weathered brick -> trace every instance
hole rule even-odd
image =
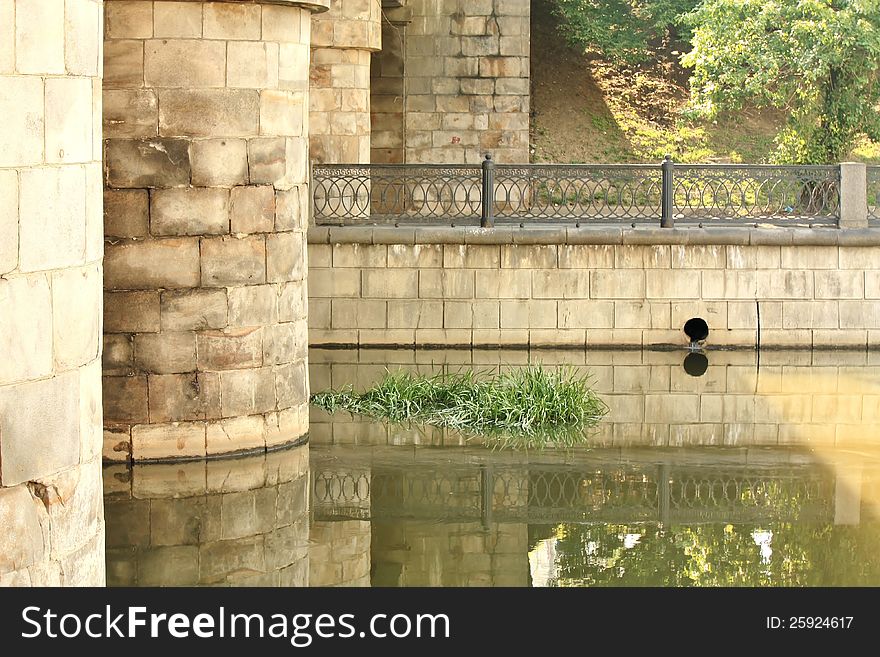
[[[250,236],[243,238],[234,237],[204,238],[201,244],[201,275],[202,285],[211,286],[243,285],[265,283],[267,270],[266,261],[266,245],[264,236]]]
[[[196,370],[196,338],[193,333],[185,332],[165,332],[159,333],[137,335],[134,339],[134,358],[137,368],[143,372],[161,374],[185,373]]]
[[[225,234],[229,232],[229,191],[222,189],[192,187],[181,189],[155,190],[151,195],[150,230],[152,235],[160,236]]]
[[[200,370],[225,370],[260,367],[263,363],[263,328],[245,328],[243,329],[228,329],[224,331],[206,331],[198,334],[198,365]]]
[[[178,290],[162,292],[162,299],[161,303],[162,319],[162,331],[199,331],[205,329],[217,329],[226,327],[226,290],[199,289],[201,290]]]
[[[160,328],[160,312],[159,293],[154,291],[132,292],[105,292],[104,299],[104,333],[129,333],[158,332]]]
[[[205,187],[230,187],[247,183],[248,177],[248,167],[247,142],[242,139],[231,139],[208,139],[194,141],[190,149],[193,185]]]
[[[232,233],[265,233],[272,232],[275,226],[275,192],[272,186],[265,185],[263,186],[242,186],[234,187],[231,192],[231,208],[230,213],[231,229]]]
[[[104,223],[104,232],[107,237],[125,238],[146,237],[149,231],[149,198],[147,190],[105,190],[103,195]]]
[[[189,154],[189,142],[181,139],[163,139],[131,140],[109,139],[106,143],[106,167],[109,187],[118,188],[176,187],[189,185],[191,173]]]
[[[115,289],[185,288],[199,286],[199,244],[197,238],[172,238],[167,239],[106,245],[104,267],[106,288]]]

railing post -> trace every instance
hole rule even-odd
[[[839,228],[863,228],[868,226],[867,179],[867,166],[863,163],[848,162],[839,164],[840,172],[840,193]]]
[[[481,227],[486,228],[490,228],[494,227],[494,207],[495,195],[494,191],[495,165],[491,154],[486,154],[482,166],[482,204]]]
[[[661,193],[661,228],[674,228],[674,164],[670,155],[666,155],[661,165],[662,174]]]

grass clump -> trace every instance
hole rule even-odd
[[[583,435],[583,430],[596,425],[609,410],[592,389],[588,379],[567,368],[548,370],[538,367],[528,367],[490,376],[482,376],[472,371],[431,376],[418,375],[406,372],[387,373],[384,379],[372,388],[363,392],[355,392],[350,386],[338,391],[332,390],[312,395],[311,402],[331,413],[341,410],[398,423],[418,423],[453,429],[468,434],[504,438],[510,446],[534,447],[547,442],[561,442],[570,444]]]

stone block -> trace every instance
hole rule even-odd
[[[880,328],[880,302],[867,300],[865,301],[839,301],[839,328],[844,329],[875,329]],[[827,313],[829,325],[832,312],[836,315],[837,304],[825,302],[814,302],[818,305],[835,309],[833,311],[829,309],[822,312]],[[800,328],[836,328],[836,326],[813,326],[806,324]]]
[[[124,39],[104,41],[103,50],[103,84],[105,88],[140,88],[144,86],[144,42],[140,40]]]
[[[271,5],[263,5],[262,10],[262,36],[263,40],[293,43],[300,42],[304,35],[301,30],[300,10],[296,8]]]
[[[132,456],[137,461],[156,459],[202,458],[206,455],[205,438],[205,425],[201,422],[186,423],[141,425],[132,428]],[[165,562],[164,566],[170,569],[174,567],[173,563]],[[163,548],[157,548],[147,553],[152,555]],[[142,573],[140,583],[145,584],[146,576]],[[176,585],[183,583],[175,578]]]
[[[247,417],[234,418],[208,423],[206,438],[208,455],[227,454],[238,451],[258,449],[265,447],[265,420],[263,416],[245,416]],[[221,499],[225,500],[227,496],[223,495]]]
[[[226,82],[227,48],[225,42],[197,39],[163,39],[146,41],[144,51],[144,72],[145,82],[148,87],[165,87],[199,88],[224,87]]]
[[[4,239],[0,243],[0,275],[10,272],[17,267],[19,250],[19,218],[18,214],[19,202],[18,177],[15,170],[2,170],[0,174],[0,234],[4,235]]]
[[[613,269],[615,265],[615,255],[614,246],[610,245],[558,245],[558,251],[559,269]]]
[[[0,385],[17,381],[42,377],[52,372],[53,327],[51,290],[48,276],[41,274],[0,280],[0,308],[7,309],[0,314],[0,352],[3,356],[0,360]]]
[[[206,39],[239,40],[259,41],[261,37],[261,6],[248,4],[230,4],[226,2],[209,2],[204,5],[204,11],[203,34]]]
[[[277,191],[276,196],[275,231],[302,230],[309,221],[309,191],[307,186],[301,185],[289,190]]]
[[[298,232],[267,234],[266,241],[266,274],[268,282],[284,282],[302,280],[306,274],[306,245],[303,238],[303,234]]]
[[[185,373],[196,370],[196,338],[193,333],[185,332],[165,332],[159,333],[137,335],[134,339],[134,360],[138,369],[143,372],[161,374]]]
[[[235,288],[228,288],[229,322],[229,327],[250,327],[271,325],[278,321],[278,310],[279,298],[278,289],[273,285],[259,285]]]
[[[562,329],[585,329],[598,328],[609,329],[614,327],[614,303],[610,301],[577,300],[579,301],[560,301],[557,308],[558,318],[557,326]]]
[[[284,363],[274,368],[276,394],[277,398],[277,407],[282,410],[308,406],[309,391],[306,367],[304,361],[300,361]],[[304,357],[307,352],[307,346],[305,341],[297,338],[295,344]],[[279,351],[274,358],[278,360],[290,358],[293,354],[284,354]],[[305,321],[296,324],[302,328],[303,337],[305,329]]]
[[[41,501],[33,497],[26,485],[0,488],[0,522],[4,528],[0,541],[0,572],[7,573],[18,570],[22,570],[45,561],[48,557],[49,535],[48,518]]]
[[[103,376],[103,399],[105,414],[105,421],[112,422],[126,422],[130,423],[147,422],[149,418],[147,383],[147,376]]]
[[[544,300],[503,300],[501,304],[501,329],[544,328],[555,328],[557,319],[557,302]]]
[[[443,267],[443,245],[435,244],[418,244],[414,245],[398,244],[387,245],[387,268],[412,268],[416,269],[439,268]]]
[[[149,411],[150,423],[184,422],[219,417],[220,392],[216,374],[208,373],[186,373],[184,374],[150,375],[148,379],[149,391]],[[135,433],[133,428],[132,437],[134,441]],[[204,426],[202,430],[204,437]]]
[[[6,487],[41,478],[77,464],[80,457],[80,444],[79,373],[74,371],[43,380],[0,387],[0,483]]]
[[[572,270],[533,270],[532,275],[532,297],[537,298],[574,299],[589,299],[589,276],[587,272]]]
[[[106,292],[104,296],[104,333],[129,333],[158,332],[160,328],[159,299],[159,293],[154,291],[144,292]]]
[[[247,143],[244,139],[228,139],[209,139],[193,141],[190,150],[192,173],[192,185],[206,187],[229,187],[246,184],[248,179],[248,166]]]
[[[153,26],[153,36],[157,38],[174,37],[202,37],[202,4],[184,1],[172,2],[164,2],[154,3]]]
[[[591,297],[597,299],[644,299],[646,290],[645,283],[645,271],[607,270],[596,270],[590,272],[591,288]]]
[[[493,245],[444,245],[443,250],[443,267],[449,269],[461,268],[480,269],[499,269],[501,264],[501,247]]]
[[[231,88],[250,88],[261,89],[278,87],[279,67],[279,47],[277,43],[263,42],[243,42],[229,42],[227,48],[226,85]]]
[[[196,289],[195,290],[163,291],[161,297],[161,331],[193,331],[224,328],[227,324],[227,294],[225,289]]]
[[[413,299],[418,297],[418,284],[419,272],[414,270],[375,269],[377,270],[363,270],[362,275],[362,295],[367,298],[404,299]]]
[[[134,362],[133,341],[130,335],[106,334],[104,340],[102,359],[102,367],[105,374],[111,375],[126,376],[133,373],[134,367]]]
[[[813,295],[813,278],[812,271],[778,270],[759,270],[756,275],[757,291],[757,297],[764,299],[810,299]]]
[[[284,90],[263,89],[260,93],[260,105],[259,112],[260,134],[268,136],[302,136],[304,132],[304,93]]]
[[[199,240],[195,238],[171,238],[159,240],[113,244],[106,245],[104,265],[105,287],[115,289],[183,288],[199,286]]]
[[[353,269],[349,270],[333,269],[310,269],[308,283],[310,298],[360,297],[362,271]]]
[[[275,379],[271,368],[232,370],[220,373],[221,393],[221,411],[224,418],[263,413],[275,410],[276,406],[275,391]]]
[[[699,271],[681,270],[664,271],[660,270],[645,271],[646,281],[646,297],[650,299],[693,299],[700,298],[700,287],[701,277]]]
[[[19,267],[21,271],[37,271],[83,264],[85,257],[85,176],[82,167],[52,167],[50,168],[28,169],[20,171],[20,188],[19,213],[25,220],[20,222],[20,260]]]
[[[872,273],[853,270],[839,270],[835,269],[824,271],[820,270],[814,271],[814,295],[816,299],[860,299],[866,297],[866,274],[870,275]]]
[[[105,4],[105,33],[108,38],[116,39],[121,38],[143,39],[153,36],[153,3],[146,0],[108,0]]]
[[[250,236],[245,238],[233,237],[203,238],[201,245],[201,285],[214,286],[252,285],[266,282],[266,244],[264,236]]]
[[[274,231],[275,221],[275,192],[272,186],[264,185],[262,186],[236,186],[231,191],[231,204],[230,213],[231,231],[236,234],[243,233],[268,233]]]
[[[146,237],[149,231],[149,198],[147,190],[105,190],[103,195],[104,227],[104,234],[108,237],[123,238]]]
[[[206,331],[198,334],[198,366],[200,370],[225,370],[260,367],[263,363],[263,328],[245,328],[243,329],[228,329],[224,331]]]
[[[15,8],[16,12],[15,23],[15,51],[17,72],[24,74],[65,74],[65,56],[64,52],[65,36],[64,18],[65,14],[64,0],[17,0]]]
[[[93,159],[93,142],[92,138],[93,114],[98,109],[93,107],[92,79],[84,78],[66,77],[64,78],[48,78],[45,82],[45,158],[47,163],[60,163],[85,162]]]
[[[389,301],[387,307],[388,329],[420,329],[443,328],[444,310],[444,301],[418,300],[414,301],[406,300]]]
[[[385,267],[387,263],[387,247],[383,245],[355,244],[334,244],[333,249],[333,268],[347,268],[351,267],[364,268],[378,268]]]
[[[62,371],[82,366],[98,357],[100,351],[102,294],[101,271],[99,266],[93,265],[85,268],[61,271],[52,273],[52,299],[53,335],[55,370]],[[28,340],[33,340],[33,336],[29,336]]]
[[[223,136],[232,137],[256,135],[259,129],[260,111],[259,95],[256,90],[232,89],[163,89],[159,91],[159,132],[164,137],[184,136],[197,137],[212,137]]]
[[[247,140],[249,176],[251,184],[272,184],[284,178],[287,172],[286,159],[286,141],[282,138],[258,138]]]
[[[527,299],[532,297],[532,276],[530,271],[526,270],[476,270],[475,275],[475,297],[480,298],[512,298]]]
[[[200,235],[225,234],[229,232],[229,190],[192,187],[180,189],[154,190],[151,195],[150,230],[153,236]]]
[[[106,143],[106,159],[107,181],[110,187],[118,188],[177,187],[189,185],[191,173],[188,141],[177,139],[155,139],[141,140],[109,139]]]
[[[346,329],[357,328],[367,329],[372,328],[386,328],[386,315],[387,309],[385,301],[379,301],[355,299],[331,299],[331,326],[335,329],[342,328]]]
[[[287,322],[307,317],[309,304],[307,288],[304,282],[292,282],[281,285],[278,297],[278,321]]]
[[[438,298],[442,299],[455,298],[474,298],[475,275],[473,271],[463,270],[421,270],[419,274],[419,298]]]

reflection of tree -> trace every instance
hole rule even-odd
[[[870,522],[857,527],[771,522],[760,526],[711,524],[678,526],[662,529],[656,524],[621,525],[558,525],[557,530],[557,578],[554,584],[562,586],[827,586],[880,585],[880,559],[877,555],[877,546],[880,539],[880,523]],[[764,560],[755,538],[756,531],[772,533],[772,555]]]

